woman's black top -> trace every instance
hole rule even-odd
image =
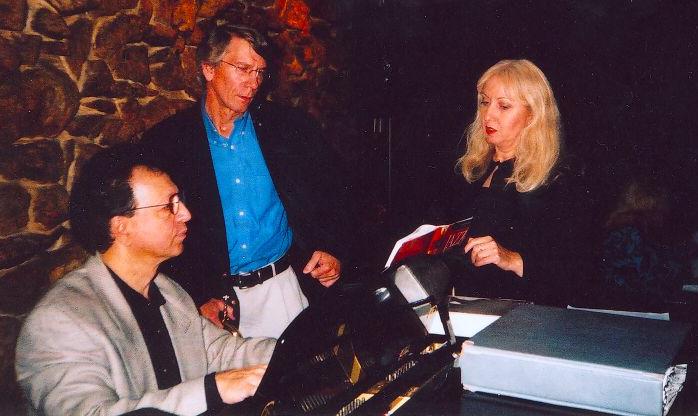
[[[507,184],[506,179],[512,175],[514,159],[502,162],[492,162],[487,171],[480,180],[470,184],[461,179],[459,189],[454,193],[458,201],[456,209],[460,218],[474,216],[470,237],[491,236],[500,246],[519,253],[523,260],[523,278],[494,265],[472,266],[469,253],[462,255],[462,251],[453,252],[445,258],[452,271],[456,294],[475,296],[521,299],[543,304],[563,306],[571,302],[577,286],[584,278],[583,274],[586,269],[586,239],[582,237],[583,214],[578,194],[574,197],[569,170],[556,169],[547,184],[529,192],[518,192],[514,184]],[[493,171],[489,188],[481,186]]]

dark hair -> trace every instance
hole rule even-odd
[[[219,64],[228,45],[233,38],[238,38],[243,39],[249,42],[255,52],[265,59],[269,65],[273,59],[272,46],[262,34],[257,30],[251,27],[232,23],[225,19],[215,19],[201,42],[198,46],[196,55],[199,72],[202,63],[208,63],[214,65]]]
[[[110,230],[110,220],[115,216],[121,215],[130,216],[134,214],[128,210],[133,209],[135,203],[130,181],[134,168],[141,166],[156,172],[162,171],[150,157],[145,157],[143,152],[134,144],[123,144],[99,151],[83,165],[72,187],[69,206],[69,214],[71,231],[76,240],[89,252],[103,252],[111,246],[113,240]]]

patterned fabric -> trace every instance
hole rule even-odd
[[[665,244],[656,243],[644,238],[640,230],[632,226],[626,226],[609,232],[603,244],[602,275],[606,282],[616,288],[621,289],[629,294],[650,296],[665,299],[681,287],[683,267],[676,249]]]

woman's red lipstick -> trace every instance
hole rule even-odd
[[[489,127],[486,127],[485,130],[487,135],[491,135],[495,133],[497,130],[493,128]]]

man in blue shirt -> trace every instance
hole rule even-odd
[[[342,249],[339,228],[346,225],[343,185],[336,182],[342,172],[314,124],[298,111],[278,108],[271,103],[254,99],[268,72],[268,43],[255,29],[218,21],[206,35],[196,52],[205,92],[199,105],[175,115],[146,132],[142,142],[149,151],[155,152],[172,173],[174,181],[183,189],[194,218],[190,226],[190,236],[182,256],[168,264],[167,272],[182,282],[200,307],[200,312],[221,327],[221,314],[232,315],[244,336],[279,336],[291,320],[309,304],[296,275],[303,273],[327,288],[336,282],[342,269],[336,253]],[[229,300],[236,310],[232,311],[223,300]]]

